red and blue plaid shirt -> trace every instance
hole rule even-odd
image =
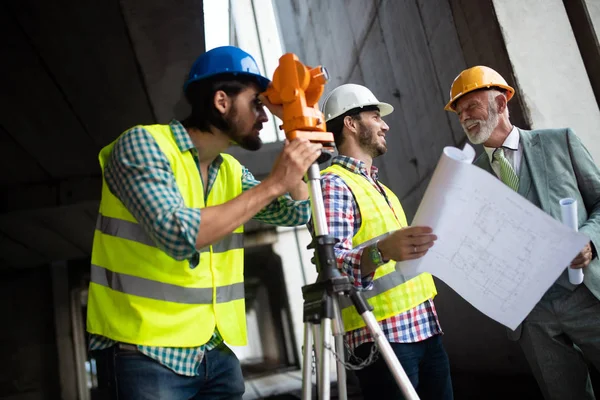
[[[334,247],[338,267],[347,274],[354,279],[354,285],[360,290],[369,290],[372,285],[374,273],[362,277],[360,263],[363,249],[353,249],[353,238],[361,225],[361,216],[352,192],[340,176],[328,172],[322,176],[321,182],[326,216],[330,235],[339,240]],[[433,300],[429,299],[414,308],[381,321],[379,323],[388,341],[392,343],[398,343],[419,342],[442,332],[436,312]],[[374,165],[368,173],[365,165],[362,161],[346,156],[336,156],[331,162],[367,179],[380,194],[385,196],[382,188],[378,182],[378,170]],[[365,327],[346,333],[346,339],[349,345],[353,349],[364,343],[373,342],[373,338]]]

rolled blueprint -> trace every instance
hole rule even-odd
[[[567,226],[575,231],[578,231],[578,222],[577,201],[572,198],[564,198],[559,201],[560,207],[561,205],[562,222]],[[582,283],[584,278],[583,271],[582,269],[575,269],[568,267],[568,275],[570,283],[574,285],[578,285]]]

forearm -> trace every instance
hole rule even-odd
[[[373,262],[370,256],[369,252],[369,248],[365,248],[362,253],[360,261],[360,266],[361,272],[363,276],[367,276],[374,273],[377,267]]]
[[[289,193],[292,199],[297,201],[301,200],[305,200],[309,199],[308,185],[303,181],[301,181],[297,186],[292,189]]]
[[[359,289],[367,289],[372,283],[375,268],[370,269],[366,267],[363,272],[363,261],[365,261],[365,265],[368,265],[370,261],[368,256],[368,252],[363,249],[341,250],[339,248],[335,250],[337,265],[344,273],[351,277],[352,277],[354,286]]]
[[[208,207],[202,209],[202,215],[196,240],[196,248],[200,249],[208,245],[215,243],[251,219],[261,210],[274,200],[276,199],[279,193],[273,188],[275,187],[266,181],[246,191],[232,200],[220,205]]]
[[[310,218],[310,205],[308,201],[303,199],[293,199],[288,193],[279,197],[260,210],[253,218],[254,219],[269,224],[279,226],[295,226],[307,224]],[[244,191],[250,190],[260,184],[248,170],[244,168],[243,174],[242,185]],[[303,197],[298,192],[298,198]],[[304,182],[300,181],[301,184],[305,186]],[[308,194],[304,197],[308,198]]]

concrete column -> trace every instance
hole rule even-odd
[[[68,273],[68,267],[66,262],[54,262],[51,267],[52,284],[56,340],[58,359],[58,365],[60,377],[61,397],[62,400],[78,399],[77,365],[75,359],[72,330],[70,304]]]
[[[524,102],[525,112],[530,121],[532,129],[572,127],[588,148],[595,160],[600,161],[600,143],[597,139],[600,128],[600,113],[562,0],[523,0],[518,2],[498,0],[492,0],[516,80]]]
[[[302,346],[304,338],[303,331],[304,327],[303,318],[303,298],[301,289],[304,285],[314,283],[317,277],[316,267],[311,263],[311,259],[313,252],[306,249],[306,247],[311,241],[311,237],[309,232],[306,227],[289,228],[279,227],[277,230],[278,240],[273,246],[273,251],[281,257],[287,294],[292,316],[292,323],[296,344],[296,353],[302,360]]]
[[[597,38],[597,43],[600,42],[600,1],[596,0],[583,0],[586,6]]]

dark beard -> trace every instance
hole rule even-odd
[[[228,128],[224,132],[229,138],[245,150],[255,151],[261,148],[263,143],[260,137],[256,137],[252,135],[252,132],[241,132],[240,123],[237,113],[237,108],[234,106],[228,114],[224,118],[224,122]],[[260,130],[262,127],[262,123],[257,123],[252,127]]]
[[[361,123],[359,123],[359,130],[358,135],[359,143],[363,149],[367,151],[369,155],[373,158],[383,155],[387,151],[386,147],[377,143],[377,136],[374,137],[372,132],[365,126]]]

